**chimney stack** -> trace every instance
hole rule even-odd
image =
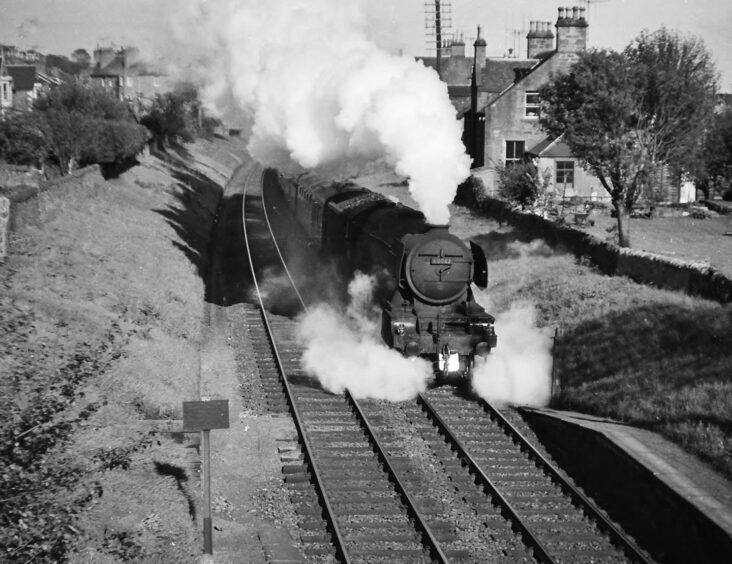
[[[477,85],[480,85],[482,80],[482,73],[486,60],[486,50],[487,46],[485,41],[481,36],[481,29],[478,25],[477,32],[477,37],[474,43],[474,69]]]
[[[537,58],[543,53],[554,51],[554,35],[551,30],[551,22],[530,21],[530,30],[527,36],[527,58]]]
[[[576,6],[571,8],[567,7],[562,8],[558,8],[558,19],[556,24],[557,34],[557,52],[567,54],[576,54],[585,50],[587,42],[587,30],[588,24],[585,18],[585,9]]]

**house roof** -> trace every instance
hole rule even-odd
[[[29,91],[33,90],[36,79],[36,67],[33,65],[13,65],[9,64],[5,66],[7,74],[13,78],[14,89],[17,91]]]
[[[149,69],[146,63],[142,61],[137,61],[125,66],[124,62],[123,55],[117,55],[115,59],[103,68],[95,67],[90,74],[91,77],[130,76],[161,76],[159,72]]]
[[[526,153],[532,156],[542,158],[570,158],[573,156],[571,151],[567,145],[562,140],[561,136],[557,138],[547,137],[526,151]]]
[[[526,73],[540,62],[541,59],[492,58],[487,58],[483,67],[478,90],[481,92],[500,93],[515,81],[518,73]],[[444,57],[442,61],[442,79],[452,87],[460,85],[469,85],[474,57]],[[418,57],[426,67],[436,69],[436,57]]]
[[[532,59],[492,58],[488,58],[483,69],[479,89],[479,91],[497,93],[501,92],[516,81],[517,71],[527,71],[537,65],[538,59]]]
[[[117,56],[105,67],[96,66],[89,75],[92,77],[115,76],[123,76],[125,73],[124,62],[121,57]]]

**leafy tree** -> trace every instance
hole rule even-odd
[[[71,57],[74,62],[82,69],[90,68],[91,61],[91,57],[87,50],[83,48],[78,48],[72,52]]]
[[[542,183],[537,167],[529,161],[497,166],[498,182],[498,187],[499,195],[507,200],[515,202],[521,205],[522,209],[535,203],[540,194]]]
[[[149,136],[147,130],[135,122],[129,109],[124,103],[112,97],[103,90],[75,84],[66,84],[54,89],[36,101],[35,109],[42,117],[51,156],[57,161],[62,173],[67,173],[74,163],[80,166],[95,163],[120,163],[132,157],[141,150]]]
[[[48,151],[48,144],[44,134],[43,122],[36,113],[12,112],[0,120],[0,158],[11,164],[39,166],[43,163]]]
[[[149,129],[158,143],[161,147],[177,139],[190,142],[193,138],[193,133],[197,127],[198,112],[200,107],[197,91],[189,82],[176,85],[174,91],[156,95],[152,105],[147,114],[141,119],[141,123]]]
[[[712,115],[717,76],[710,55],[701,41],[695,38],[686,38],[665,29],[652,33],[643,33],[621,53],[605,50],[595,50],[582,54],[569,73],[556,76],[539,91],[543,101],[540,123],[551,135],[560,136],[582,162],[599,180],[610,196],[617,213],[620,246],[630,246],[629,216],[641,193],[646,189],[660,165],[667,164],[679,172],[692,170],[699,157],[703,133]]]
[[[725,189],[732,187],[732,107],[725,107],[720,113],[716,115],[714,121],[705,135],[702,152],[703,156],[699,161],[699,166],[696,171],[696,177],[697,183],[704,191],[706,198],[710,198],[712,191],[723,193]]]

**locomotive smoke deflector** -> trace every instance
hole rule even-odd
[[[486,289],[488,282],[488,274],[487,259],[481,246],[471,240],[469,242],[474,261],[473,281],[479,288]]]

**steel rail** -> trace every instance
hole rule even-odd
[[[649,559],[637,545],[599,510],[595,504],[559,473],[557,469],[493,406],[481,398],[480,403],[486,412],[495,417],[501,426],[511,434],[515,441],[519,442],[522,448],[526,450],[528,455],[542,466],[543,470],[549,474],[553,481],[559,485],[588,516],[595,521],[599,528],[608,534],[614,544],[623,550],[626,556],[635,561],[645,564],[654,564],[653,560]]]
[[[266,312],[259,288],[252,259],[246,227],[246,213],[245,209],[246,197],[242,198],[242,218],[245,241],[250,266],[255,286],[261,314],[274,352],[277,368],[282,378],[288,403],[293,415],[293,419],[301,441],[303,445],[304,456],[306,464],[310,467],[318,496],[325,514],[325,518],[331,530],[332,541],[340,561],[348,564],[352,561],[345,547],[345,541],[336,520],[332,505],[325,490],[320,472],[312,454],[313,449],[304,427],[300,413],[294,400],[294,395],[287,378]],[[259,168],[257,165],[245,180],[244,196],[246,196],[246,189],[250,179]],[[260,187],[263,180],[263,173],[260,169]],[[272,229],[267,220],[268,228]],[[264,202],[262,198],[262,204],[264,209]]]
[[[376,449],[380,459],[385,466],[388,473],[391,477],[398,492],[406,503],[408,509],[415,521],[419,530],[427,541],[431,556],[439,562],[444,563],[449,562],[440,545],[420,512],[417,508],[414,499],[409,494],[387,454],[379,441],[373,428],[367,418],[361,407],[352,395],[347,389],[345,393],[346,398],[351,404],[356,411],[373,445]]]
[[[447,558],[427,523],[417,508],[413,498],[408,493],[390,460],[389,456],[383,448],[357,400],[353,396],[350,390],[346,388],[344,394],[346,399],[356,411],[380,459],[384,465],[402,499],[406,501],[405,505],[416,523],[418,531],[422,534],[431,555],[437,562],[444,563],[448,562]],[[299,292],[295,283],[287,268],[285,260],[281,252],[267,214],[263,189],[262,194],[262,207],[266,223],[276,250],[292,286],[296,293],[304,311],[308,312],[308,308]],[[299,415],[290,396],[289,385],[286,378],[284,378],[288,394],[288,399],[296,419],[299,420]],[[313,462],[313,473],[317,474],[317,470]],[[285,371],[280,367],[281,373]],[[298,432],[300,427],[298,420]],[[319,474],[317,478],[320,484]],[[323,490],[323,496],[327,498]],[[333,524],[337,527],[334,519]],[[345,547],[342,552],[345,554]],[[303,437],[305,432],[303,428]]]
[[[546,549],[513,507],[501,493],[492,481],[485,473],[469,452],[465,446],[455,435],[448,424],[437,412],[430,402],[423,394],[419,394],[417,400],[426,410],[428,414],[438,426],[448,440],[457,450],[458,454],[468,465],[470,470],[473,474],[498,502],[501,507],[506,511],[510,520],[519,530],[527,546],[532,549],[537,560],[545,564],[557,564],[557,561],[550,556]]]

